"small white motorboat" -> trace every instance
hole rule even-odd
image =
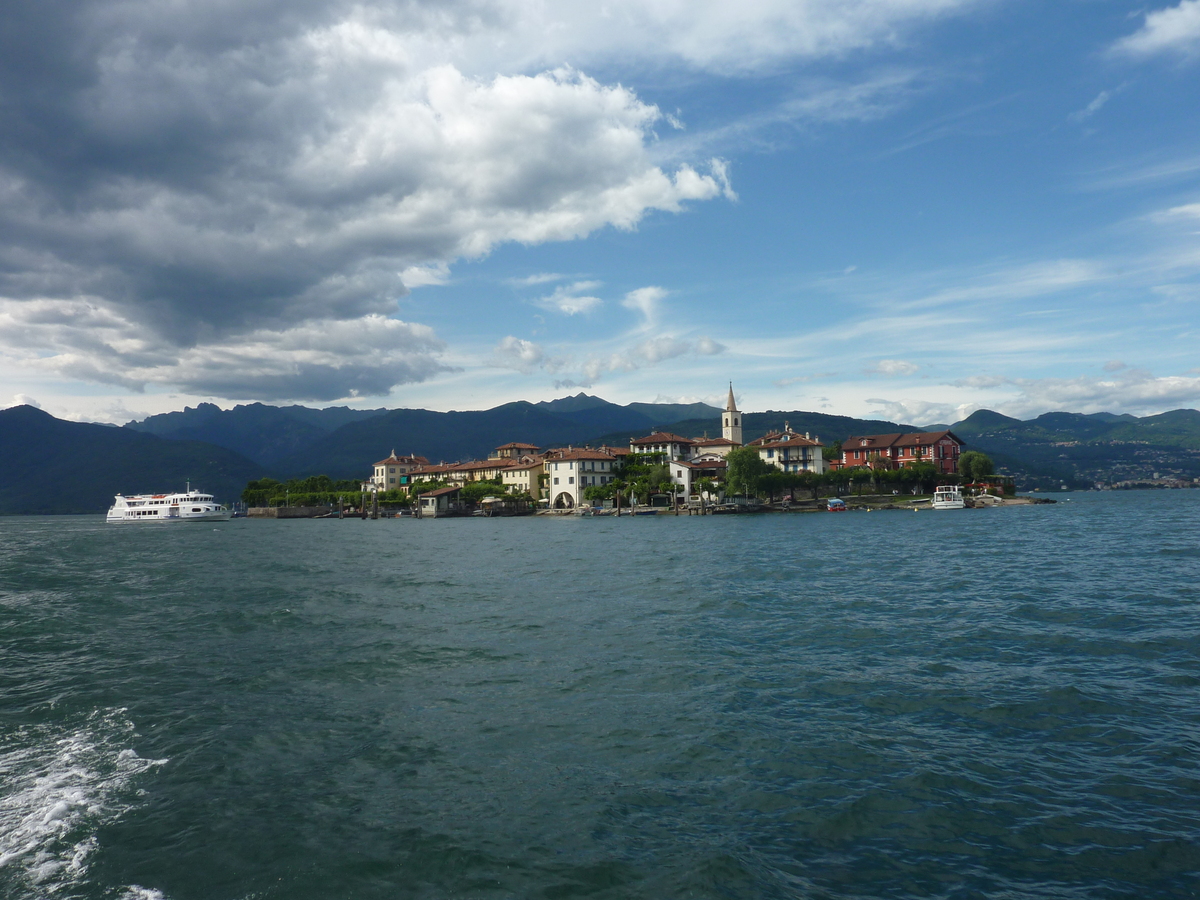
[[[958,485],[938,485],[934,492],[931,504],[932,509],[965,509],[965,502],[961,490]]]

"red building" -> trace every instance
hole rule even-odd
[[[893,469],[898,469],[908,464],[921,462],[932,463],[940,474],[957,473],[958,458],[965,443],[950,431],[926,433],[873,435],[848,437],[843,441],[841,460],[831,463],[831,468],[867,467]]]

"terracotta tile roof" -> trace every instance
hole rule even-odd
[[[696,447],[719,446],[739,446],[737,443],[729,439],[721,437],[722,438],[709,438],[693,439],[692,442]]]
[[[765,443],[757,443],[754,445],[762,449],[772,449],[804,446],[815,447],[819,447],[823,446],[817,441],[797,435],[792,435],[786,440],[782,439]]]
[[[505,458],[505,459],[476,460],[455,464],[450,467],[453,471],[471,471],[491,469],[501,469],[508,468],[516,464],[515,460]]]
[[[692,439],[668,432],[657,432],[641,438],[633,439],[629,443],[633,445],[669,443],[676,443],[686,445],[691,445],[695,442]]]
[[[377,462],[373,464],[374,466],[397,465],[428,465],[428,459],[422,456],[406,456],[398,457],[393,455],[388,458]]]
[[[785,431],[770,432],[762,437],[750,442],[747,446],[767,448],[794,446],[822,446],[818,440],[812,438],[789,429]]]
[[[669,465],[674,466],[682,466],[691,469],[711,469],[724,468],[728,466],[727,461],[723,460],[703,461],[699,462],[678,460],[670,462]]]
[[[577,460],[602,460],[613,461],[615,458],[613,454],[601,450],[581,449],[572,448],[565,450],[552,450],[547,453],[546,461]]]
[[[410,471],[408,475],[436,475],[445,474],[454,470],[453,466],[443,464],[435,465],[421,466]]]
[[[901,434],[897,433],[878,435],[850,436],[843,441],[843,451],[855,449],[878,450],[895,447],[926,446],[936,443],[943,438],[948,437],[961,446],[965,443],[949,430],[936,432]],[[868,442],[864,447],[863,440]]]
[[[423,497],[438,497],[452,493],[461,491],[462,488],[458,486],[451,486],[428,492],[422,493],[418,496]]]
[[[539,449],[538,445],[518,442],[511,442],[500,446],[494,449],[500,450],[509,449],[531,450],[535,450]]]

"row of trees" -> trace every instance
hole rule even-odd
[[[839,496],[854,490],[861,494],[868,484],[873,492],[901,490],[907,493],[929,493],[938,483],[974,483],[991,477],[995,467],[987,455],[977,451],[969,451],[960,455],[958,475],[942,473],[930,462],[917,462],[895,469],[882,465],[845,468],[819,474],[811,472],[784,472],[762,460],[755,448],[745,447],[731,451],[726,457],[727,467],[725,489],[728,495],[774,498],[808,491],[814,499],[825,492]]]
[[[292,479],[284,483],[268,477],[249,482],[241,497],[247,506],[262,507],[287,505],[298,506],[324,506],[336,503],[340,496],[350,503],[360,494],[361,481],[353,479],[335,481],[324,475],[317,475],[302,479]]]
[[[242,493],[242,500],[249,506],[261,507],[284,506],[331,506],[339,502],[356,507],[361,499],[361,481],[352,479],[335,481],[323,475],[283,482],[268,477],[250,482]],[[439,481],[424,481],[414,483],[410,492],[393,489],[379,492],[377,498],[380,506],[409,508],[419,494],[447,487],[447,483]],[[485,497],[505,495],[505,488],[499,480],[472,482],[462,486],[461,499],[472,504],[477,503]],[[512,495],[519,499],[533,499],[527,494]]]

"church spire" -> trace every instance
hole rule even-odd
[[[727,405],[725,410],[722,414],[722,437],[738,446],[742,446],[742,432],[741,413],[737,409],[731,382],[730,384]]]

